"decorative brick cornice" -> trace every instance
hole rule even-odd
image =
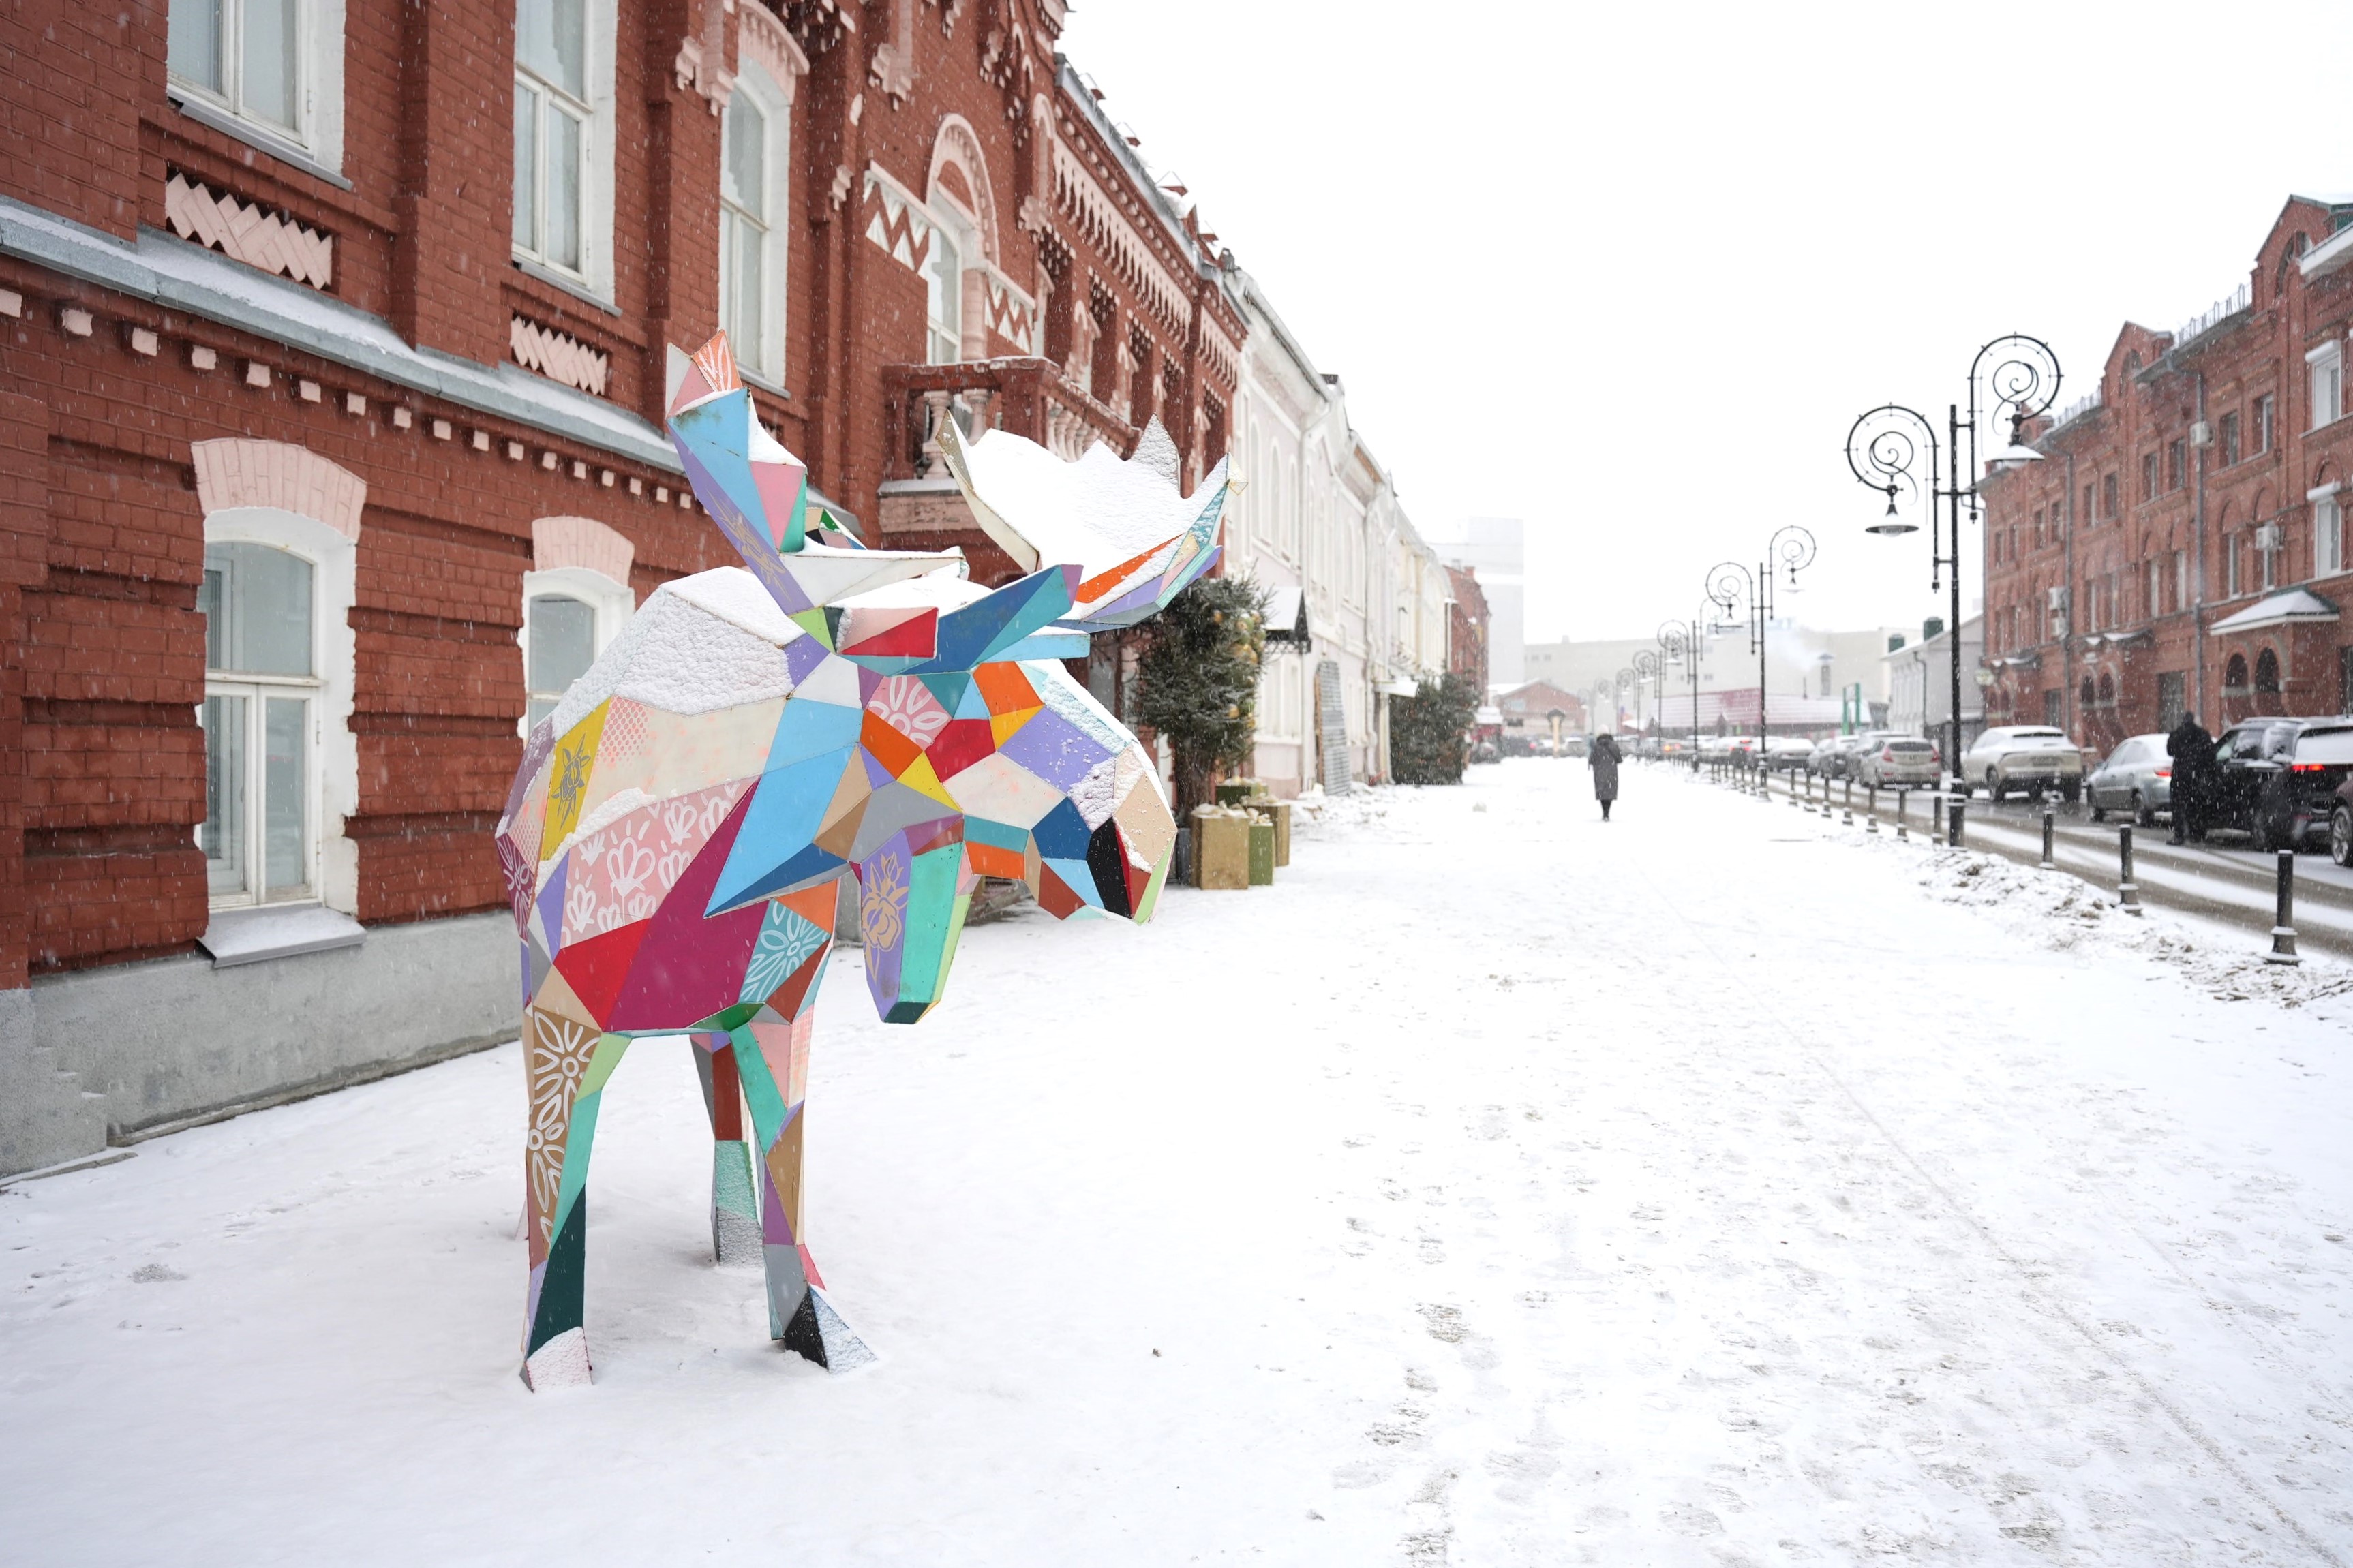
[[[602,397],[606,393],[609,372],[609,356],[562,332],[538,325],[519,315],[510,315],[510,349],[516,363],[551,379]]]
[[[175,172],[167,179],[165,210],[167,223],[174,231],[236,259],[325,291],[332,285],[333,239],[288,217],[214,191]]]

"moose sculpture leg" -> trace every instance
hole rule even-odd
[[[745,1137],[743,1096],[732,1036],[723,1033],[691,1036],[697,1067],[713,1138],[711,1213],[713,1260],[722,1264],[747,1263],[759,1258],[761,1243],[759,1200],[754,1177],[752,1146]]]
[[[602,1089],[626,1051],[628,1038],[539,1008],[527,1009],[522,1047],[530,1106],[526,1152],[526,1225],[530,1263],[522,1376],[531,1388],[589,1382],[591,1369],[584,1326],[586,1214],[586,1187]]]

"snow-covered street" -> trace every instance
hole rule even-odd
[[[641,1043],[605,1093],[591,1196],[586,1321],[596,1386],[533,1396],[520,1384],[522,1079],[514,1047],[140,1145],[131,1161],[0,1190],[0,1556],[13,1563],[652,1563],[691,1560],[945,1564],[1852,1563],[2310,1563],[2353,1562],[2353,1061],[2344,972],[2316,963],[2287,982],[2216,958],[2203,927],[2102,915],[2013,869],[1929,872],[1935,854],[1641,766],[1605,826],[1577,764],[1528,760],[1473,770],[1464,789],[1380,792],[1303,834],[1279,885],[1244,894],[1172,893],[1153,926],[1057,925],[1034,910],[967,933],[945,1005],[914,1029],[878,1026],[853,952],[828,975],[810,1087],[810,1243],[839,1309],[883,1360],[834,1377],[768,1343],[758,1274],[708,1262],[708,1130],[683,1043]],[[1068,997],[1049,1029],[1018,1022],[1047,994]]]

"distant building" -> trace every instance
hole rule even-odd
[[[1690,728],[1695,698],[1702,730],[1723,726],[1752,732],[1757,721],[1757,663],[1744,624],[1703,637],[1696,682],[1688,665],[1668,664],[1659,680],[1639,682],[1620,692],[1618,675],[1630,669],[1637,653],[1658,650],[1652,637],[1570,640],[1528,646],[1525,654],[1529,678],[1594,697],[1597,716],[1604,689],[1629,721],[1648,730],[1654,720],[1668,731]],[[1829,633],[1776,620],[1767,643],[1772,730],[1782,731],[1836,728],[1843,716],[1867,725],[1887,707],[1889,673],[1881,658],[1896,631],[1883,627]]]
[[[1458,538],[1433,540],[1433,548],[1448,562],[1472,567],[1477,574],[1490,610],[1489,666],[1491,682],[1512,685],[1531,678],[1523,658],[1525,635],[1525,524],[1518,519],[1472,518],[1464,524]]]
[[[1448,670],[1468,679],[1482,696],[1489,689],[1491,614],[1489,605],[1474,568],[1451,564],[1447,568],[1452,596],[1449,617]]]
[[[1552,741],[1556,726],[1561,735],[1587,733],[1588,707],[1581,697],[1543,681],[1530,681],[1499,692],[1494,705],[1501,716],[1503,739]]]
[[[1885,728],[1943,742],[1951,710],[1950,635],[1939,626],[1931,634],[1925,626],[1923,638],[1883,655],[1891,691]],[[1983,655],[1983,619],[1973,616],[1961,627],[1961,689],[1962,745],[1965,750],[1985,728],[1984,690],[1977,679]]]

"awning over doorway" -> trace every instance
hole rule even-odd
[[[1303,590],[1297,586],[1277,586],[1269,590],[1264,623],[1267,640],[1287,643],[1303,651],[1313,646]]]
[[[2336,605],[2307,589],[2297,588],[2272,595],[2213,625],[2209,635],[2236,634],[2285,624],[2337,622],[2341,616]]]

